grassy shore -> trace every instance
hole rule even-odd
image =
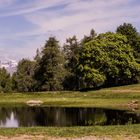
[[[119,125],[115,126],[95,126],[77,127],[43,127],[19,128],[0,128],[0,135],[7,136],[13,136],[26,134],[27,135],[43,135],[57,137],[79,137],[91,135],[97,136],[101,136],[104,135],[109,136],[124,135],[124,136],[128,135],[135,136],[135,135],[140,136],[140,125],[130,125],[124,126]]]
[[[31,93],[10,93],[0,94],[0,105],[3,106],[3,105],[18,106],[26,105],[26,102],[30,100],[40,100],[44,102],[42,106],[55,106],[76,107],[97,107],[108,108],[127,109],[131,109],[127,104],[133,100],[137,100],[138,102],[138,108],[137,112],[140,112],[140,84],[136,85],[108,88],[94,91],[84,92],[53,92]],[[79,127],[64,127],[60,128],[52,127],[48,127],[18,128],[0,128],[0,135],[6,136],[23,135],[21,134],[34,135],[43,135],[67,137],[77,137],[93,135],[99,135],[99,136],[103,135],[107,135],[112,136],[119,135],[124,136],[129,135],[133,136],[140,137],[140,126],[138,123],[138,125],[116,126],[101,126]]]
[[[136,85],[124,86],[120,87],[108,88],[94,91],[84,92],[51,92],[31,93],[8,93],[0,94],[0,105],[14,105],[12,106],[26,105],[26,102],[30,100],[40,100],[44,102],[43,105],[44,106],[56,106],[75,107],[97,107],[112,108],[116,108],[129,109],[128,106],[128,102],[132,101],[133,100],[138,100],[139,102],[139,107],[140,105],[140,84],[138,84]]]

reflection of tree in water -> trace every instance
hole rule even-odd
[[[0,110],[0,125],[5,124],[8,118],[9,119],[10,119],[12,111],[12,109],[10,108],[1,107]]]
[[[120,124],[122,125],[129,124],[133,124],[140,123],[140,114],[136,114],[132,112],[117,110],[118,111],[110,110],[106,110],[107,118],[106,126],[107,125],[116,125]]]
[[[19,124],[19,126],[27,126],[27,127],[36,125],[35,120],[34,119],[36,114],[34,113],[34,109],[31,109],[27,107],[28,108],[24,107],[19,107],[21,108],[14,108],[14,113],[15,117],[17,120]]]
[[[95,108],[95,109],[90,108],[86,108],[84,109],[80,109],[79,124],[84,125],[103,125],[106,121],[107,117],[106,119],[106,115],[103,109],[99,109]]]
[[[15,117],[18,121],[19,122],[19,126],[54,126],[54,124],[58,126],[62,123],[61,122],[60,120],[64,121],[65,116],[64,111],[63,111],[59,108],[50,108],[52,107],[48,108],[34,107],[27,108],[23,107],[24,108],[15,108],[14,111]]]
[[[12,112],[14,116],[14,120],[15,118],[18,122],[19,126],[32,126],[36,125],[36,121],[34,119],[36,114],[35,114],[34,110],[28,108],[22,107],[17,108],[13,107],[14,108],[7,107],[4,107],[0,108],[0,123],[1,125],[6,124],[6,121],[11,118]]]
[[[14,107],[12,108],[8,107],[3,107],[1,108],[0,109],[0,124],[2,125],[6,124],[7,119],[11,119],[11,116],[12,112],[14,115],[14,119],[18,121],[18,126],[28,126],[26,127],[33,126],[73,126],[96,125],[108,125],[121,124],[125,124],[140,123],[140,116],[138,116],[139,114],[128,113],[127,111],[111,110],[107,109],[89,108],[69,108],[49,107]]]

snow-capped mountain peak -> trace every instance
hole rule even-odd
[[[7,61],[0,61],[0,68],[4,68],[11,74],[12,74],[16,71],[17,65],[18,63],[14,60],[11,60]]]

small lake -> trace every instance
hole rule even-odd
[[[103,125],[119,125],[136,124],[140,123],[140,114],[137,114],[133,112],[122,110],[103,109],[101,108],[73,108],[53,107],[0,107],[0,127],[23,127],[42,126],[54,126],[58,127],[65,126],[84,126]]]

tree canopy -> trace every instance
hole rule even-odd
[[[35,74],[35,78],[37,82],[37,86],[38,90],[50,90],[48,91],[62,90],[63,88],[62,84],[64,76],[64,70],[63,57],[60,51],[60,49],[59,42],[54,38],[56,37],[50,37],[47,41],[42,51],[42,57],[41,57],[37,67],[36,66]]]
[[[31,61],[27,59],[21,59],[23,60],[19,61],[17,68],[17,71],[13,74],[12,81],[13,85],[13,89],[15,89],[20,92],[29,92],[34,91],[34,87],[35,81],[33,78],[35,66],[35,62]]]
[[[133,25],[129,23],[123,23],[125,24],[121,25],[118,27],[117,28],[116,32],[126,36],[128,40],[128,42],[134,50],[134,53],[135,57],[140,59],[140,36],[135,27],[133,27]]]
[[[76,90],[101,87],[124,85],[129,84],[138,83],[140,78],[140,35],[134,26],[128,23],[124,23],[118,27],[115,33],[112,32],[102,33],[98,35],[93,28],[90,32],[90,35],[85,35],[79,42],[75,35],[66,39],[66,41],[63,46],[60,46],[59,41],[54,37],[49,37],[42,49],[37,49],[36,54],[34,60],[24,59],[18,62],[17,70],[11,77],[5,69],[0,69],[0,91],[3,92],[10,91],[12,86],[13,91],[23,92],[38,91],[45,91],[68,90]],[[12,80],[12,85],[10,84]]]
[[[128,45],[128,41],[126,37],[120,34],[117,34],[109,32],[104,34],[100,34],[98,37],[91,41],[85,44],[82,49],[79,60],[79,70],[80,76],[83,81],[83,85],[87,88],[91,87],[95,87],[101,84],[112,85],[128,84],[135,80],[136,80],[136,76],[139,72],[140,68],[139,64],[135,61],[135,59],[133,55],[133,50],[129,44]]]
[[[67,71],[67,74],[64,80],[63,84],[65,89],[71,90],[72,89],[78,89],[79,87],[79,78],[77,74],[77,68],[79,60],[79,56],[80,46],[77,40],[76,36],[73,36],[73,37],[66,39],[66,42],[63,47],[63,51],[65,60],[65,67]]]
[[[5,68],[0,68],[0,92],[10,92],[12,89],[12,85],[10,75]]]

